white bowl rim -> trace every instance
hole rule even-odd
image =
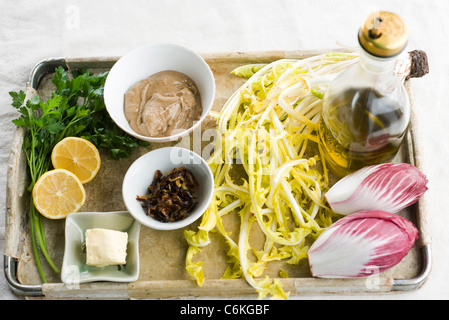
[[[136,48],[119,58],[110,69],[108,76],[105,81],[104,90],[104,94],[105,106],[111,118],[118,127],[125,132],[139,139],[150,142],[161,143],[172,141],[176,141],[190,133],[200,125],[207,116],[211,110],[215,99],[216,91],[215,79],[212,71],[207,63],[200,54],[189,48],[175,43],[161,42],[160,43],[148,44]],[[131,128],[125,128],[117,123],[114,116],[109,112],[110,108],[108,103],[106,102],[108,94],[109,88],[108,84],[111,80],[108,81],[109,75],[114,72],[114,67],[121,64],[123,61],[137,52],[148,48],[159,47],[165,47],[163,46],[179,48],[186,51],[198,57],[201,64],[205,67],[208,76],[211,81],[212,85],[211,101],[203,114],[198,121],[194,122],[193,126],[183,131],[173,135],[162,137],[156,137],[146,136],[139,134]]]
[[[213,174],[208,164],[203,158],[193,151],[185,148],[177,147],[164,147],[162,148],[154,149],[144,154],[135,160],[128,169],[123,180],[122,191],[123,200],[127,209],[131,216],[141,224],[152,229],[159,230],[175,230],[183,228],[191,224],[200,218],[208,208],[212,200],[214,193],[214,179]],[[161,222],[144,214],[144,219],[137,215],[134,215],[133,211],[128,206],[128,199],[125,195],[125,191],[128,173],[136,162],[152,154],[169,150],[181,150],[187,152],[196,158],[200,159],[201,163],[200,165],[205,168],[208,174],[210,187],[208,196],[204,202],[194,210],[199,210],[198,214],[192,214],[181,220],[173,222]]]

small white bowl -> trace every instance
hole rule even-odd
[[[111,69],[106,80],[104,90],[104,97],[106,108],[113,121],[123,130],[129,134],[139,139],[155,143],[159,143],[179,140],[182,137],[187,135],[200,125],[211,109],[214,101],[215,91],[215,82],[213,74],[209,66],[201,56],[193,51],[180,45],[172,44],[156,44],[154,45],[147,45],[136,49],[118,60]],[[173,135],[165,137],[150,137],[138,134],[130,126],[124,114],[124,96],[127,90],[139,81],[145,79],[154,74],[166,70],[174,70],[183,73],[192,79],[195,83],[200,93],[203,111],[199,121],[195,122],[191,128]]]
[[[214,190],[214,180],[212,172],[207,163],[197,154],[187,149],[176,147],[167,147],[150,151],[139,158],[131,165],[126,174],[123,181],[122,191],[124,203],[133,217],[143,225],[158,230],[173,230],[182,228],[192,223],[202,216],[210,204]],[[157,220],[146,214],[144,209],[136,197],[148,194],[148,186],[152,183],[156,170],[160,170],[164,175],[173,169],[183,166],[190,170],[198,183],[196,191],[196,196],[198,203],[189,216],[181,220],[174,222],[162,222]]]
[[[119,211],[115,212],[75,212],[68,215],[65,222],[65,247],[61,275],[61,279],[64,284],[74,286],[81,283],[100,281],[123,282],[131,282],[137,280],[139,275],[139,243],[140,225],[127,211]],[[127,248],[126,265],[120,267],[113,265],[100,268],[86,265],[86,254],[83,250],[82,246],[85,241],[85,233],[87,229],[100,228],[115,230],[128,233],[128,241]]]

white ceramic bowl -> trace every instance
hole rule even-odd
[[[187,149],[175,147],[167,147],[150,151],[139,158],[131,165],[126,174],[123,181],[122,192],[125,205],[133,217],[143,225],[158,230],[173,230],[182,228],[192,223],[202,216],[210,204],[214,190],[214,181],[212,172],[206,162],[197,154]],[[198,203],[190,215],[182,220],[174,222],[162,222],[155,219],[146,214],[140,202],[136,200],[136,196],[142,196],[148,194],[148,186],[152,183],[155,171],[160,170],[164,175],[175,168],[183,166],[190,170],[199,184],[196,190],[196,195]]]
[[[175,44],[156,44],[154,45],[147,45],[136,49],[118,60],[111,69],[106,80],[104,90],[104,97],[106,108],[113,121],[123,130],[129,134],[139,139],[155,143],[175,141],[188,134],[200,125],[211,109],[213,104],[215,93],[215,80],[209,66],[200,55],[189,49]],[[182,132],[166,137],[150,137],[139,134],[132,129],[125,117],[124,110],[124,96],[126,91],[139,81],[149,77],[154,74],[166,70],[174,70],[183,73],[192,79],[195,83],[200,93],[203,111],[200,120],[194,123],[192,127]]]

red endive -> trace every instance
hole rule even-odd
[[[427,177],[415,167],[406,163],[386,163],[365,167],[343,178],[333,185],[325,195],[329,205],[334,212],[345,215],[366,210],[380,210],[392,213],[396,213],[408,206],[416,202],[427,189]]]
[[[329,278],[350,278],[363,277],[382,272],[394,266],[400,262],[413,246],[415,241],[418,237],[418,232],[415,226],[408,220],[398,215],[380,211],[364,211],[345,216],[332,225],[321,234],[309,249],[308,258],[312,275],[316,277]]]

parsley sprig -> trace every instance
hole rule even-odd
[[[22,147],[27,159],[31,182],[27,190],[31,191],[40,176],[51,168],[51,153],[54,146],[65,137],[72,136],[79,136],[91,141],[96,147],[106,149],[112,158],[117,159],[129,157],[138,146],[147,146],[148,144],[129,135],[118,128],[109,115],[105,107],[103,96],[104,85],[108,72],[94,75],[87,70],[73,71],[71,78],[65,68],[57,67],[52,80],[55,87],[51,97],[47,101],[43,101],[37,94],[28,100],[23,91],[9,93],[12,98],[12,105],[22,115],[12,121],[17,126],[27,128]],[[39,274],[43,282],[47,282],[39,257],[39,248],[50,266],[55,272],[60,272],[48,254],[43,227],[42,218],[35,207],[31,196],[30,211],[30,222],[33,250]]]

